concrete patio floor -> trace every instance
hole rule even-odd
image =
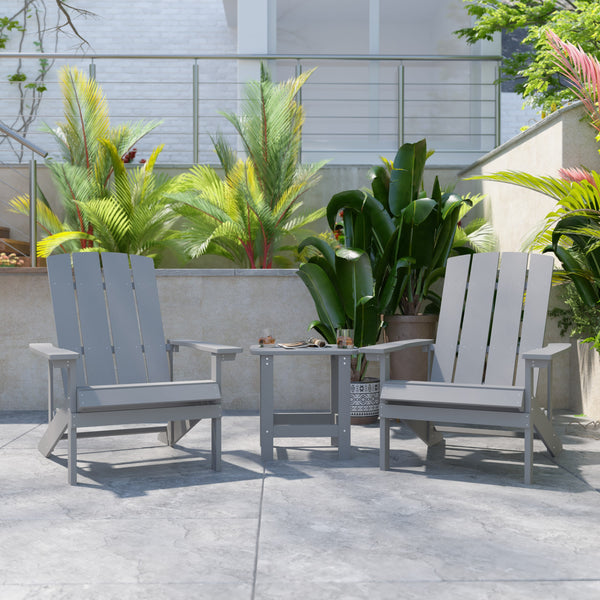
[[[175,449],[160,445],[152,434],[80,440],[79,485],[73,488],[66,483],[66,442],[59,444],[56,458],[46,459],[35,449],[44,429],[44,414],[39,412],[0,412],[0,596],[1,600],[44,599],[330,599],[514,599],[528,598],[594,600],[600,597],[600,428],[591,423],[562,414],[556,426],[565,447],[559,459],[551,460],[537,439],[533,487],[522,484],[522,441],[516,438],[449,436],[445,453],[430,452],[404,428],[399,428],[393,437],[392,471],[378,471],[378,426],[353,426],[351,460],[339,461],[336,451],[319,440],[277,440],[276,461],[260,464],[258,416],[236,413],[223,418],[223,472],[215,473],[209,469],[208,423],[200,423]]]

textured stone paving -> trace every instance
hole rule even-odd
[[[294,440],[276,448],[276,460],[265,465],[260,462],[258,416],[230,414],[223,421],[224,471],[216,474],[209,469],[209,424],[200,423],[175,449],[160,445],[152,434],[80,440],[79,485],[74,488],[66,484],[66,443],[60,442],[55,458],[46,459],[35,449],[44,429],[42,412],[0,412],[0,599],[43,599],[315,599],[516,599],[527,598],[595,600],[600,596],[600,430],[594,424],[561,415],[558,428],[565,450],[557,460],[551,460],[537,440],[533,486],[522,484],[522,441],[516,438],[449,436],[445,451],[430,452],[403,427],[395,430],[391,472],[378,471],[378,426],[353,426],[351,460],[338,461],[337,452],[319,440]]]

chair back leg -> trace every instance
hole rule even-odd
[[[211,439],[212,469],[215,471],[221,471],[222,466],[221,463],[221,417],[211,418]]]

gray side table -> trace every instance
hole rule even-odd
[[[350,379],[351,375],[350,362],[352,354],[356,353],[357,349],[340,349],[333,345],[329,345],[323,348],[309,348],[287,349],[271,346],[252,345],[249,353],[260,356],[260,431],[261,457],[263,461],[273,460],[273,445],[275,437],[331,437],[331,445],[338,445],[339,459],[349,459],[351,451],[350,397]],[[331,370],[330,381],[330,412],[276,412],[274,406],[274,358],[284,356],[295,359],[302,356],[316,356],[329,357]]]

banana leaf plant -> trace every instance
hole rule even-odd
[[[354,344],[358,347],[375,344],[378,340],[382,325],[380,308],[374,295],[374,279],[369,256],[363,250],[340,247],[335,250],[323,239],[309,236],[299,245],[301,250],[311,245],[321,253],[312,256],[307,262],[300,265],[298,273],[308,289],[314,301],[318,319],[309,324],[309,329],[313,328],[329,343],[334,344],[336,340],[336,329],[354,329]],[[356,382],[364,378],[367,362],[362,354],[357,354],[351,358],[351,379]]]
[[[387,161],[371,170],[371,190],[349,190],[333,195],[327,207],[328,222],[333,231],[339,214],[343,214],[344,242],[347,247],[363,250],[370,258],[373,272],[375,301],[383,314],[401,314],[414,315],[426,312],[436,312],[440,298],[431,286],[443,276],[447,259],[451,251],[459,219],[464,213],[464,207],[473,205],[469,198],[442,191],[436,176],[430,197],[424,191],[423,178],[426,161],[429,155],[424,138],[418,142],[402,144],[392,162]]]

